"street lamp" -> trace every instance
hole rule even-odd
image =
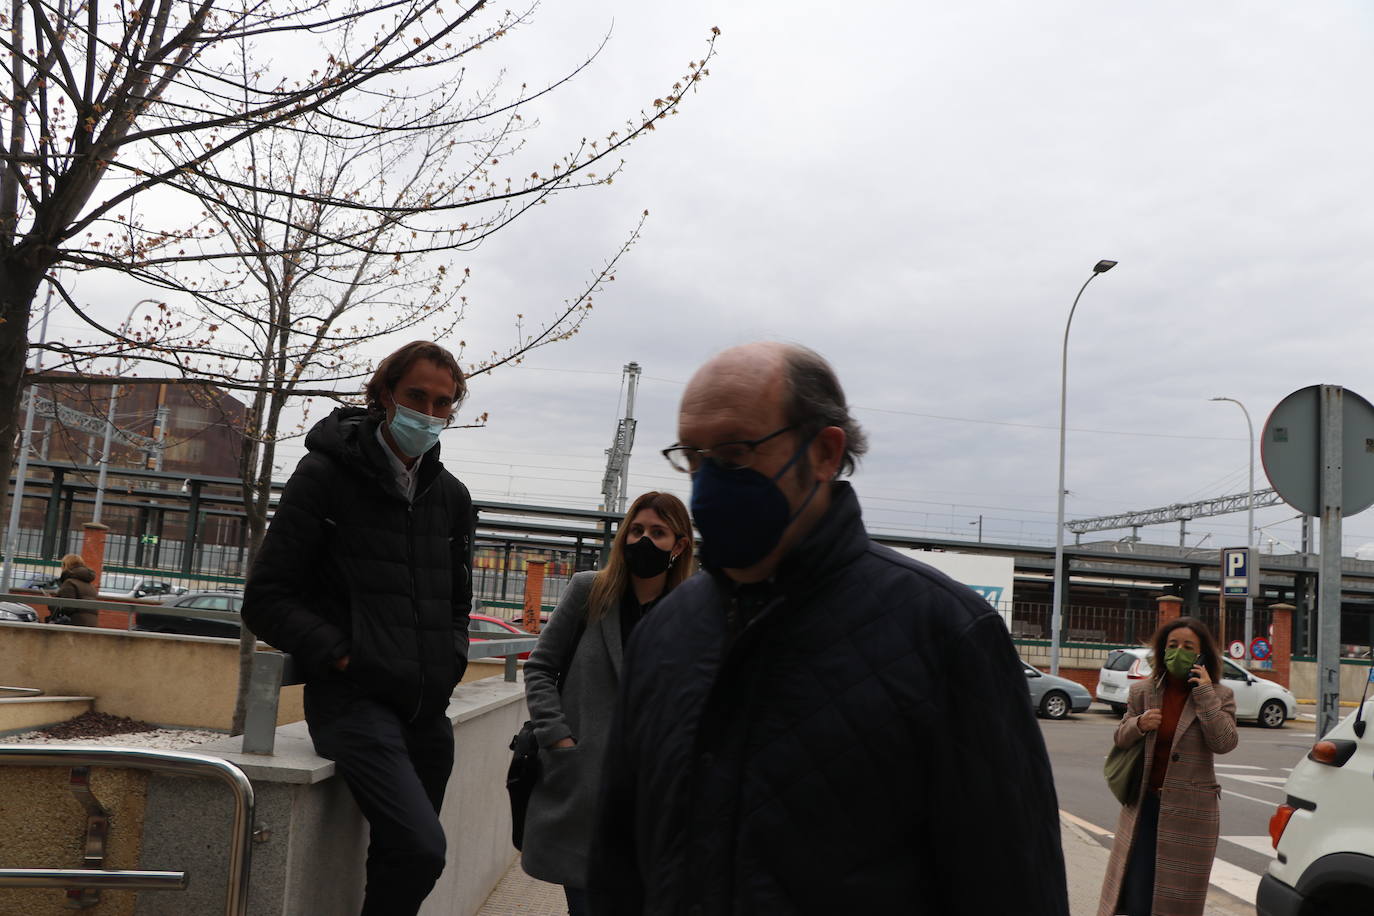
[[[111,394],[107,414],[93,512],[92,522],[100,525],[103,505],[112,440],[115,427],[115,418],[118,399],[118,380],[121,376],[125,360],[122,356],[116,364],[115,381],[111,386]],[[132,306],[126,319],[119,327],[120,334],[127,337],[129,328],[135,313],[142,305],[150,303],[158,304],[160,300],[150,299],[141,299]]]
[[[1059,672],[1062,614],[1065,583],[1063,552],[1064,544],[1065,484],[1066,403],[1067,381],[1067,347],[1072,319],[1082,293],[1095,277],[1113,268],[1119,262],[1111,260],[1100,260],[1093,268],[1092,274],[1087,278],[1075,297],[1066,323],[1062,348],[1057,504],[1056,541],[1050,651],[1051,665],[1051,674],[1057,676]]]
[[[1247,539],[1246,546],[1251,549],[1253,564],[1254,530],[1254,504],[1255,496],[1254,467],[1254,439],[1253,426],[1247,409],[1239,400],[1227,397],[1212,397],[1210,401],[1226,401],[1236,404],[1245,415],[1249,437],[1249,490],[1247,504]],[[1246,659],[1250,658],[1250,646],[1253,635],[1253,587],[1247,587],[1245,606],[1244,642]],[[1224,632],[1219,636],[1224,652],[1226,644]],[[1249,570],[1250,575],[1255,575],[1257,570]]]

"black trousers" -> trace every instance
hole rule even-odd
[[[317,753],[333,761],[371,827],[366,869],[366,892],[361,916],[413,916],[431,890],[445,866],[446,842],[438,815],[454,760],[453,727],[443,713],[413,724],[405,722],[390,706],[362,695],[342,677],[305,685],[305,717]]]
[[[1160,809],[1159,794],[1146,790],[1137,815],[1135,831],[1119,897],[1118,912],[1133,916],[1151,916],[1155,878],[1158,828]]]

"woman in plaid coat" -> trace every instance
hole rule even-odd
[[[1114,736],[1119,748],[1145,742],[1143,774],[1136,798],[1121,810],[1097,916],[1202,916],[1219,832],[1219,788],[1213,766],[1213,754],[1227,753],[1237,746],[1234,696],[1231,689],[1218,683],[1221,668],[1215,641],[1205,623],[1186,616],[1163,624],[1152,639],[1152,678],[1132,684],[1125,715]]]

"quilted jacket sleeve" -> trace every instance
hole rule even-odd
[[[1031,709],[1022,669],[1005,625],[997,615],[982,613],[944,647],[943,708],[936,713],[937,731],[929,735],[935,781],[926,795],[933,810],[923,820],[934,833],[928,846],[936,861],[912,864],[940,877],[947,896],[932,912],[970,916],[1004,913],[1068,916],[1069,911],[1056,792],[1043,739]]]
[[[453,580],[452,591],[452,613],[455,653],[459,661],[459,670],[466,668],[469,639],[468,633],[473,596],[473,556],[475,516],[467,488],[458,482],[460,496],[457,513],[459,519],[451,536],[451,564]]]
[[[243,621],[256,636],[296,657],[312,677],[324,674],[335,660],[348,654],[348,639],[342,631],[319,614],[307,600],[311,590],[318,587],[311,565],[323,552],[327,526],[333,524],[328,517],[330,477],[321,459],[305,458],[285,487],[279,505],[250,571],[242,611]]]
[[[639,871],[636,844],[636,827],[640,814],[635,803],[638,787],[638,770],[632,749],[627,741],[627,720],[634,720],[633,700],[636,682],[632,653],[627,652],[623,663],[618,702],[609,737],[601,781],[597,824],[589,857],[588,894],[592,912],[598,916],[643,916],[645,895],[643,880]]]

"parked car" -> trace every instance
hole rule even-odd
[[[56,589],[60,584],[60,577],[56,575],[51,575],[44,573],[31,578],[22,583],[21,588],[39,591],[51,591]]]
[[[1051,719],[1064,719],[1072,712],[1076,713],[1086,711],[1092,703],[1092,697],[1084,687],[1069,679],[1047,674],[1022,661],[1032,704],[1038,715]]]
[[[472,613],[470,616],[469,631],[479,633],[484,632],[524,636],[529,637],[533,635],[524,631],[510,622],[503,619],[482,614]],[[485,642],[490,640],[477,635],[470,635],[470,642]],[[527,651],[519,654],[519,659],[527,659],[530,653]]]
[[[1234,690],[1237,719],[1254,720],[1262,727],[1278,728],[1297,716],[1297,702],[1291,692],[1278,683],[1249,673],[1228,659],[1222,658],[1222,683]],[[1143,647],[1112,649],[1100,671],[1095,698],[1107,704],[1119,715],[1125,714],[1130,684],[1149,677],[1152,672],[1148,659],[1151,650]]]
[[[119,580],[102,577],[99,597],[103,600],[119,600],[153,598],[186,594],[187,589],[162,580],[149,579]]]
[[[195,618],[175,614],[175,608],[232,612],[237,617],[241,611],[243,597],[241,593],[220,590],[216,591],[196,591],[172,597],[164,601],[163,606],[167,610],[136,612],[131,629],[138,631],[239,639],[241,627],[238,620],[222,620]]]
[[[19,602],[0,602],[0,621],[11,622],[37,622],[37,613],[33,607]]]
[[[1286,798],[1270,820],[1270,835],[1278,855],[1260,881],[1256,903],[1258,916],[1323,916],[1327,914],[1359,914],[1374,911],[1374,822],[1369,813],[1374,810],[1374,731],[1357,732],[1355,710],[1334,727],[1293,769],[1284,788]],[[1374,716],[1374,700],[1364,704],[1361,721],[1367,725]]]

